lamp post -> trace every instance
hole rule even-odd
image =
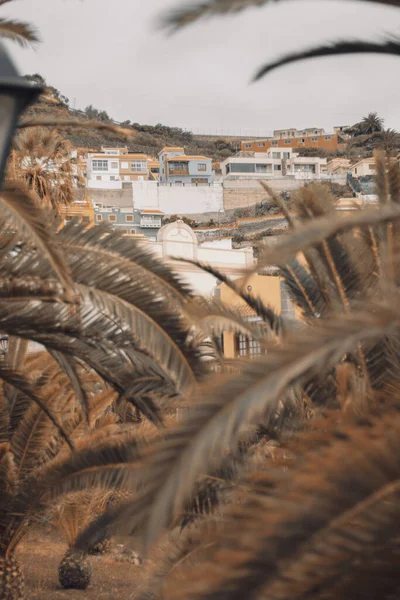
[[[0,43],[0,182],[2,183],[5,169],[11,146],[13,135],[16,129],[17,123],[20,116],[23,112],[38,96],[43,90],[43,88],[31,84],[24,78],[19,75],[14,65],[3,44]]]
[[[3,44],[0,43],[0,186],[2,185],[6,166],[11,146],[13,136],[20,116],[23,112],[38,96],[44,90],[41,87],[32,85],[24,78],[20,77]],[[5,332],[0,335],[0,355],[4,357],[8,351],[9,337]]]
[[[0,352],[3,356],[7,353],[8,349],[9,339],[8,335],[2,334],[0,337]]]

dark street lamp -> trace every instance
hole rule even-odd
[[[23,112],[38,96],[43,90],[41,87],[32,85],[24,78],[20,77],[3,44],[0,43],[0,187],[2,183],[6,166],[11,146],[12,140],[17,124],[18,120]],[[8,334],[0,334],[0,355],[5,356],[8,350],[9,339]]]
[[[43,88],[30,84],[25,78],[20,77],[3,44],[0,43],[0,182],[2,182],[6,165],[10,150],[13,135],[15,131],[18,120],[23,111],[32,103],[43,90]]]
[[[1,335],[0,338],[0,352],[3,356],[4,355],[7,353],[9,341],[9,337],[6,335]]]

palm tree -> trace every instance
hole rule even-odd
[[[40,42],[39,36],[35,28],[30,24],[21,21],[4,18],[0,18],[0,38],[8,39],[24,47]],[[12,0],[0,0],[0,6],[1,6],[11,1]]]
[[[59,213],[61,206],[71,204],[75,198],[75,188],[83,183],[83,177],[79,170],[75,160],[71,157],[72,145],[55,131],[48,130],[41,128],[32,128],[26,130],[16,137],[9,162],[8,177],[11,180],[22,182],[25,187],[36,195],[42,205]]]
[[[359,125],[360,134],[369,135],[383,131],[384,127],[384,120],[378,116],[377,112],[371,112],[365,117],[364,117]]]
[[[356,211],[344,219],[334,214],[334,205],[325,189],[310,186],[301,191],[296,201],[296,220],[278,197],[276,201],[287,216],[292,232],[278,244],[264,251],[259,267],[278,264],[305,321],[293,331],[267,316],[267,309],[253,299],[247,299],[272,327],[261,343],[268,352],[258,360],[236,363],[236,370],[199,388],[183,421],[172,425],[139,460],[143,477],[136,498],[105,514],[77,538],[76,546],[83,551],[99,526],[132,533],[141,529],[148,544],[155,542],[163,532],[179,523],[189,502],[199,494],[199,485],[210,476],[231,456],[235,457],[238,443],[247,443],[250,426],[262,426],[271,438],[277,418],[294,406],[304,419],[294,427],[294,419],[282,420],[278,440],[285,444],[285,430],[290,424],[291,460],[276,470],[260,462],[252,473],[245,472],[226,507],[222,507],[224,518],[201,529],[202,536],[194,536],[194,547],[167,572],[161,596],[166,599],[266,597],[319,598],[393,597],[400,584],[397,567],[400,414],[398,410],[400,377],[398,295],[400,174],[397,165],[389,165],[384,156],[378,156],[376,169],[380,209]],[[318,406],[330,406],[328,417],[318,422]],[[212,321],[210,306],[207,313],[196,316],[199,325]],[[305,431],[300,437],[295,434],[299,424]],[[226,281],[239,292],[235,282]],[[198,265],[211,273],[208,265]],[[193,563],[194,549],[198,561]]]
[[[303,51],[296,51],[266,65],[259,69],[254,78],[258,80],[275,69],[300,60],[345,54],[366,53],[374,53],[400,55],[400,41],[396,38],[391,37],[381,42],[373,42],[362,40],[333,42]],[[275,0],[206,0],[204,1],[187,4],[168,11],[162,20],[162,26],[175,30],[193,23],[204,17],[211,17],[215,15],[238,12],[250,8],[264,6],[277,1]],[[382,5],[400,7],[400,0],[361,0],[365,2],[372,2]]]
[[[373,136],[374,145],[375,147],[383,150],[387,154],[391,156],[394,152],[398,150],[400,146],[400,136],[398,132],[394,129],[388,128],[388,129],[378,132]]]

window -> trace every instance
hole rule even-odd
[[[286,159],[290,159],[290,152],[283,152],[283,158]]]
[[[281,153],[279,152],[273,152],[272,154],[272,158],[275,159],[280,159],[281,157]]]
[[[247,356],[251,358],[261,355],[261,346],[259,342],[255,340],[249,338],[243,335],[239,334],[237,341],[237,352],[239,356]]]
[[[301,137],[298,141],[298,143],[304,143],[304,139],[302,138]]]
[[[122,163],[121,161],[121,169],[129,169],[129,163],[127,161],[123,161]]]
[[[117,218],[116,219],[116,215],[109,214],[111,215],[108,216],[108,220],[111,222],[116,222]]]
[[[291,140],[289,138],[287,141],[286,139],[284,143],[287,145],[290,145],[291,144]]]
[[[133,215],[126,215],[125,218],[126,222],[133,222]]]
[[[83,216],[82,218],[82,222],[88,224],[86,223],[90,223],[90,219],[89,216]]]
[[[265,143],[264,142],[260,142],[259,144],[258,142],[258,147],[265,147]]]
[[[234,162],[236,163],[231,163],[231,172],[234,173],[254,173],[256,169],[255,168],[255,164],[253,163],[238,163]]]
[[[268,170],[268,166],[270,171],[271,170],[271,166],[266,164],[256,164],[255,167],[255,172],[258,173],[266,173]]]
[[[92,167],[94,171],[107,171],[108,169],[108,160],[93,160],[92,163]]]
[[[252,144],[245,144],[245,148],[250,148],[251,150]]]
[[[272,144],[272,146],[277,146],[278,144],[278,142],[277,141],[273,141]]]
[[[118,169],[118,162],[116,161],[112,161],[111,164],[111,168],[114,169]]]
[[[131,170],[137,172],[145,172],[146,170],[146,163],[137,161],[139,162],[131,162]]]
[[[96,180],[101,181],[102,180],[102,176],[96,176]]]
[[[311,140],[313,142],[318,142],[318,137],[312,137]]]
[[[274,165],[274,171],[281,171],[281,165]]]
[[[206,171],[207,169],[207,165],[204,163],[199,163],[198,166],[198,171]]]
[[[136,233],[136,229],[132,229],[130,230],[131,234],[135,235]]]
[[[121,234],[127,234],[128,232],[128,230],[123,228],[120,228],[119,231]]]
[[[116,179],[116,177],[112,175],[111,177],[110,175],[110,181],[115,181]]]
[[[103,218],[101,214],[97,214],[96,216],[96,220],[98,221],[102,221],[102,217]]]
[[[324,140],[325,139],[327,141],[331,140],[331,136],[325,136]]]

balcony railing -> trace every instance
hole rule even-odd
[[[189,171],[184,169],[178,169],[170,168],[169,171],[169,175],[189,175]]]
[[[154,219],[150,218],[142,217],[140,222],[140,226],[143,228],[161,228],[162,224],[162,222],[161,218],[156,218]]]

